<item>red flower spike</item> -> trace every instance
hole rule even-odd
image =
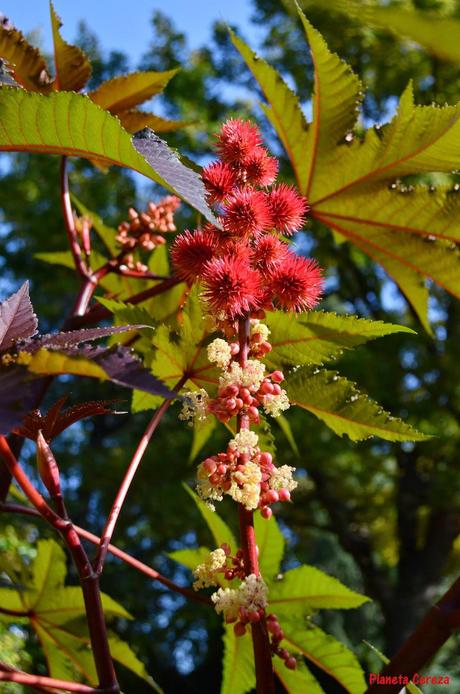
[[[219,316],[223,314],[232,320],[248,313],[259,306],[261,295],[260,277],[258,273],[250,268],[246,259],[240,255],[217,257],[207,263],[203,276],[203,280],[205,284],[203,296],[209,304],[209,308]]]
[[[273,235],[270,234],[259,237],[253,247],[250,255],[251,261],[251,265],[263,275],[270,275],[280,264],[285,259],[289,252],[288,246]]]
[[[257,149],[262,145],[262,138],[258,127],[248,121],[244,121],[240,119],[230,119],[224,123],[217,137],[217,144],[216,148],[222,160],[228,163],[239,166],[244,166]]]
[[[296,256],[291,252],[272,275],[271,286],[275,298],[282,309],[294,311],[303,311],[312,309],[319,301],[323,288],[323,280],[321,270],[316,261]]]
[[[225,215],[222,220],[224,228],[226,231],[236,236],[248,236],[268,230],[272,225],[272,217],[265,194],[261,191],[239,190],[230,198],[225,206]]]
[[[176,238],[171,250],[171,256],[178,275],[186,281],[191,282],[201,275],[207,262],[213,257],[215,242],[213,235],[202,230],[196,230],[193,234],[188,230]]]
[[[277,177],[278,169],[278,163],[276,159],[267,155],[266,151],[262,148],[259,148],[249,157],[245,165],[244,172],[245,182],[257,186],[264,187],[272,185]]]
[[[287,235],[291,235],[300,229],[305,224],[305,217],[309,209],[306,199],[300,196],[294,187],[285,184],[281,184],[274,188],[267,194],[268,202],[272,217],[272,223],[274,228],[278,231]]]
[[[204,168],[202,173],[202,177],[207,193],[208,200],[210,204],[222,201],[231,195],[236,185],[236,178],[234,170],[227,163],[217,161]]]

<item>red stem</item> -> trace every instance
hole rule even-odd
[[[94,688],[90,686],[64,680],[43,676],[27,674],[27,673],[12,669],[6,664],[0,663],[0,681],[13,682],[30,687],[40,692],[50,692],[55,689],[64,690],[68,692],[75,692],[79,694],[113,694],[116,690],[108,688]]]
[[[265,618],[261,618],[261,622],[251,625],[256,675],[256,686],[257,694],[275,694],[275,687],[272,658],[268,633]],[[239,515],[241,546],[244,558],[246,575],[253,574],[260,576],[257,546],[254,528],[253,513],[240,504],[238,509]],[[239,328],[238,335],[240,348],[238,358],[240,366],[244,367],[248,358],[249,348],[250,323],[248,318],[239,320]],[[237,430],[248,429],[250,425],[247,415],[238,415],[237,420]]]
[[[61,205],[69,244],[77,273],[82,277],[87,278],[89,275],[89,271],[83,259],[74,220],[70,198],[68,178],[67,157],[63,156],[61,160],[60,183],[61,181]]]
[[[108,547],[108,552],[152,579],[157,581],[175,592],[179,593],[192,600],[207,605],[211,605],[210,599],[186,588],[181,587],[157,571],[118,548],[110,543]],[[34,509],[18,504],[0,503],[0,511],[16,513],[21,513],[35,517],[41,517],[40,513]],[[100,537],[74,524],[74,528],[78,535],[95,545],[99,545],[101,541]]]
[[[130,462],[116,496],[102,533],[99,550],[94,561],[95,574],[100,575],[102,572],[108,549],[115,527],[131,484],[137,471],[144,454],[153,435],[163,416],[168,409],[172,401],[169,399],[164,401],[160,408],[156,411],[148,425],[146,430],[142,437]],[[177,392],[189,377],[185,374],[172,390]]]
[[[61,534],[67,545],[78,571],[83,593],[89,631],[94,658],[100,686],[109,689],[114,692],[119,692],[116,676],[109,648],[103,608],[100,593],[98,576],[93,572],[91,564],[76,532],[71,522],[62,518],[50,508],[42,496],[33,485],[13,454],[4,436],[0,436],[0,454],[11,474],[15,479],[28,499],[40,514],[44,518]]]

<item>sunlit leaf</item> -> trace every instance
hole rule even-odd
[[[137,72],[115,77],[102,83],[98,88],[88,94],[92,101],[115,115],[133,108],[141,104],[163,90],[172,77],[179,71],[175,69],[164,72],[157,72],[153,71]]]
[[[261,513],[254,513],[254,525],[259,553],[259,566],[261,573],[266,580],[270,580],[278,574],[283,556],[285,543],[277,522],[274,516],[267,520],[262,518]]]
[[[311,566],[304,565],[284,573],[282,579],[272,582],[270,588],[269,603],[274,612],[287,612],[294,615],[303,609],[346,609],[358,607],[368,600],[368,598],[349,589],[337,579]]]
[[[325,692],[303,662],[298,662],[295,670],[289,670],[279,658],[275,658],[274,663],[274,668],[277,676],[288,694],[299,694],[304,692],[310,694],[325,694]]]
[[[223,670],[223,679],[220,694],[244,694],[253,690],[255,686],[255,676],[253,650],[252,641],[248,634],[242,637],[236,637],[233,631],[233,625],[225,626],[225,631],[223,639],[224,645]]]
[[[22,151],[60,154],[95,159],[108,166],[113,165],[124,166],[139,172],[173,192],[198,210],[211,222],[215,221],[205,199],[205,191],[199,175],[186,167],[164,142],[153,139],[136,139],[134,146],[130,135],[121,125],[118,119],[91,101],[88,96],[71,92],[52,93],[47,97],[20,89],[2,87],[0,91],[0,151]]]
[[[287,648],[303,654],[306,658],[333,678],[350,694],[363,694],[367,687],[363,671],[355,655],[343,644],[324,632],[316,626],[312,624],[307,625],[299,620],[284,618],[283,623],[283,629]]]
[[[191,124],[189,121],[176,120],[172,120],[161,117],[153,113],[137,110],[130,110],[117,114],[124,128],[130,133],[134,133],[145,128],[149,128],[158,133],[164,133],[174,131],[186,127]]]
[[[189,494],[196,504],[199,510],[210,530],[213,536],[216,547],[218,547],[224,543],[228,544],[234,553],[239,546],[231,530],[224,521],[220,518],[216,512],[211,510],[185,483],[183,486],[186,492]]]
[[[38,49],[29,44],[21,32],[9,25],[0,27],[0,56],[7,61],[9,71],[16,82],[26,89],[32,91],[47,93],[51,90],[51,80],[45,60]]]
[[[88,81],[91,75],[91,65],[87,57],[79,47],[71,45],[64,41],[59,31],[62,25],[62,22],[56,13],[52,2],[50,2],[50,7],[52,31],[54,48],[54,55],[56,75],[54,87],[59,90],[74,91],[78,91],[83,88]]]
[[[192,570],[194,570],[197,566],[205,561],[209,556],[211,550],[206,547],[200,547],[196,549],[188,549],[178,550],[168,553],[168,556],[173,560]]]
[[[359,391],[353,383],[331,371],[301,367],[286,379],[285,385],[291,402],[309,411],[321,420],[339,436],[347,435],[353,441],[363,440],[373,435],[392,441],[410,441],[425,440],[429,438],[398,418],[393,417],[365,394]]]

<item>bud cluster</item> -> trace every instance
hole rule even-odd
[[[157,203],[149,202],[147,208],[144,212],[139,212],[133,208],[128,209],[128,220],[121,223],[118,227],[117,241],[124,250],[129,251],[136,249],[142,249],[148,251],[154,250],[157,246],[165,244],[166,240],[163,234],[176,231],[174,220],[174,214],[180,203],[179,199],[175,196],[167,196]]]

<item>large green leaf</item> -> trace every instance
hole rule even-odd
[[[399,332],[414,332],[406,327],[349,316],[341,316],[331,312],[317,311],[296,315],[276,311],[268,313],[264,321],[270,329],[270,342],[273,350],[267,354],[263,360],[273,369],[299,365],[310,364],[322,365],[325,361],[337,358],[343,351],[377,338]]]
[[[441,16],[436,12],[416,10],[409,7],[387,6],[382,3],[363,3],[359,0],[302,0],[300,5],[317,5],[325,7],[328,11],[334,9],[365,24],[398,34],[416,42],[438,57],[460,64],[460,47],[458,39],[460,32],[460,21],[456,17]]]
[[[233,624],[225,627],[224,637],[223,678],[220,694],[244,694],[251,691],[255,686],[255,673],[252,641],[249,634],[242,637],[236,637],[233,631]]]
[[[287,694],[325,694],[322,688],[303,662],[298,662],[295,670],[289,670],[279,658],[275,658],[274,665],[275,673],[284,687]]]
[[[10,87],[3,87],[0,92],[0,151],[16,151],[41,152],[83,157],[96,160],[106,166],[112,165],[125,166],[141,173],[178,195],[204,215],[211,223],[215,220],[205,200],[205,190],[199,175],[182,164],[179,158],[158,137],[155,141],[155,147],[148,148],[149,163],[136,149],[129,134],[121,125],[118,119],[91,101],[88,96],[69,92],[55,93],[45,96]]]
[[[305,565],[287,571],[282,578],[271,583],[269,595],[269,609],[273,609],[275,613],[285,613],[298,616],[302,610],[323,609],[346,609],[358,607],[368,600],[368,598],[349,589],[338,580],[312,566]]]
[[[257,80],[268,102],[268,105],[262,105],[263,109],[276,131],[290,157],[299,188],[304,191],[308,181],[309,163],[305,155],[309,140],[309,127],[300,106],[299,100],[276,71],[257,54],[252,51],[241,39],[231,32],[232,41],[239,51]]]
[[[302,145],[294,149],[287,145],[285,135],[275,120],[269,117],[285,147],[302,193],[308,194],[312,216],[355,245],[381,264],[398,285],[426,326],[428,293],[424,285],[424,279],[431,279],[455,296],[460,297],[460,258],[456,245],[460,238],[459,214],[460,204],[456,186],[434,189],[425,186],[405,186],[395,181],[409,175],[442,172],[449,173],[457,169],[460,156],[460,106],[415,106],[411,86],[402,95],[397,113],[388,125],[367,130],[362,138],[350,134],[356,115],[356,105],[359,99],[359,83],[346,66],[330,51],[320,35],[299,12],[313,58],[315,87],[313,103],[313,122]],[[262,68],[255,67],[253,54],[239,39],[236,44],[262,88],[269,103],[269,113],[278,106],[283,91],[275,77],[275,71],[261,62]],[[271,76],[272,90],[264,89],[266,70]],[[300,106],[291,98],[291,107],[298,110],[297,119],[301,119]],[[305,165],[309,174],[299,176],[299,170],[305,171]]]
[[[392,441],[421,441],[429,438],[401,420],[392,416],[366,395],[360,392],[352,382],[332,371],[302,367],[286,378],[285,385],[291,402],[309,411],[321,420],[339,436],[347,435],[353,441],[363,440],[373,435]]]
[[[199,564],[203,563],[209,556],[211,550],[206,547],[200,547],[196,549],[187,549],[179,550],[168,553],[168,556],[172,559],[193,571]]]
[[[91,65],[87,57],[79,47],[69,44],[63,40],[59,30],[62,25],[62,23],[56,13],[52,2],[50,2],[50,7],[52,31],[54,48],[54,54],[56,75],[54,87],[58,90],[69,91],[78,91],[83,88],[88,81],[91,75]]]
[[[217,420],[213,417],[209,417],[203,422],[198,421],[194,423],[193,432],[193,439],[189,457],[189,462],[193,462],[197,457],[204,446],[215,431],[217,424]]]
[[[367,687],[363,671],[355,655],[343,644],[324,632],[313,624],[303,624],[297,619],[284,619],[282,624],[286,643],[288,648],[303,654],[306,658],[333,678],[350,694],[363,694]]]

